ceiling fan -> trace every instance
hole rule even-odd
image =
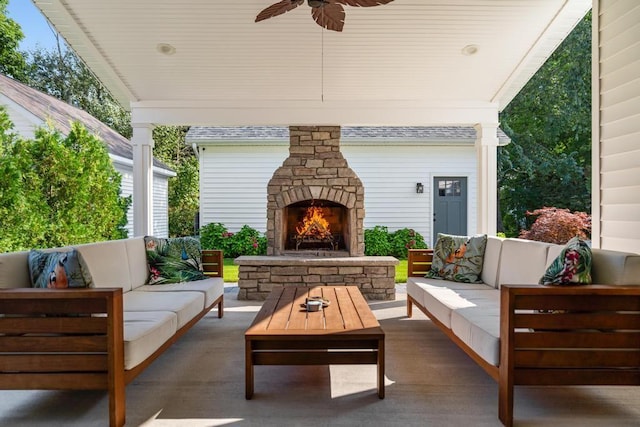
[[[345,11],[342,5],[358,7],[370,7],[387,4],[394,0],[307,0],[308,5],[312,8],[311,13],[313,18],[318,25],[326,29],[339,32],[343,29],[345,18]],[[305,2],[303,0],[282,0],[262,10],[257,16],[255,22],[257,22],[283,14],[294,9]]]

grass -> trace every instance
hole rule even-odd
[[[233,283],[238,281],[238,266],[233,264],[233,258],[225,258],[223,271],[224,277],[224,281]],[[405,283],[407,279],[407,260],[400,260],[399,264],[396,268],[396,272],[395,283]]]

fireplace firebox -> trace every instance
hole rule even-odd
[[[348,251],[349,234],[348,215],[346,207],[334,202],[323,200],[308,200],[295,203],[284,208],[286,221],[284,228],[284,235],[285,239],[284,246],[285,252],[294,251],[298,252],[303,251]]]

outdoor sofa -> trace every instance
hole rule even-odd
[[[32,288],[28,263],[29,251],[0,254],[0,389],[11,390],[42,389],[60,390],[107,389],[109,396],[109,419],[111,427],[125,425],[125,387],[203,316],[216,306],[219,319],[223,314],[222,252],[218,251],[203,251],[202,263],[207,277],[199,280],[180,283],[148,285],[149,271],[144,237],[101,242],[74,247],[88,269],[92,283],[89,288],[48,289]],[[72,247],[58,248],[56,252],[71,251]]]
[[[424,277],[431,266],[433,250],[411,250],[409,254],[407,290],[407,313],[410,318],[414,304],[498,383],[499,395],[498,415],[501,422],[510,427],[513,423],[514,385],[640,385],[640,255],[607,250],[592,249],[592,285],[544,286],[537,284],[547,268],[560,253],[564,246],[519,239],[503,239],[488,236],[481,274],[482,283],[463,283]]]

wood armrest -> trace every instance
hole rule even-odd
[[[409,249],[408,254],[408,277],[424,277],[425,275],[431,268],[433,257],[433,249]]]
[[[204,274],[210,277],[218,277],[223,278],[223,250],[202,250],[202,260],[203,270]]]

